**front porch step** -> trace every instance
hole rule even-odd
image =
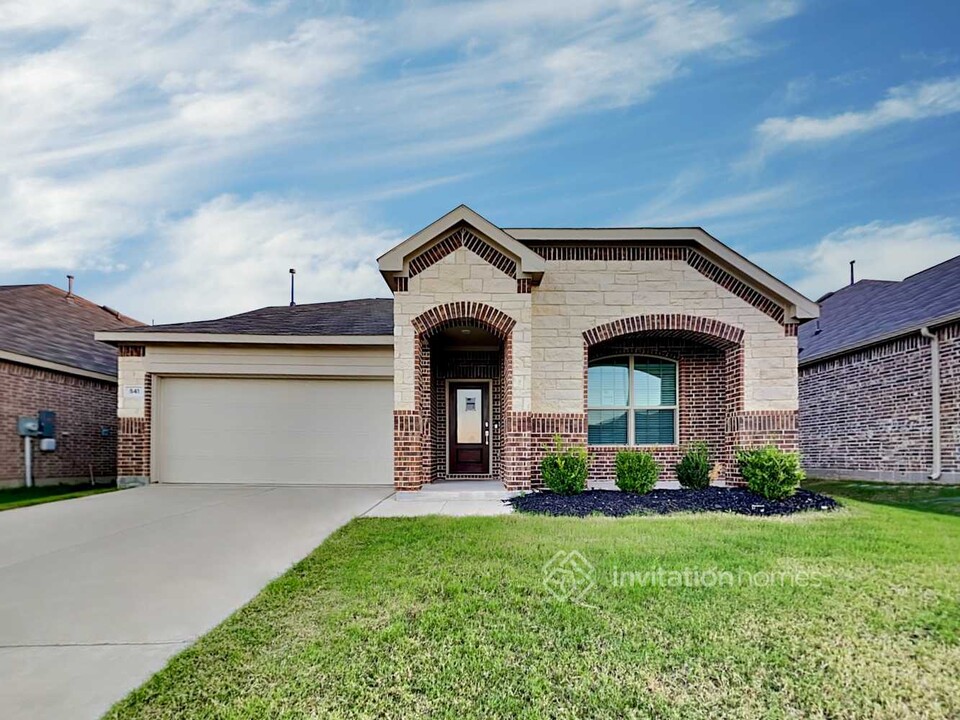
[[[521,494],[521,491],[507,491],[499,480],[482,480],[480,481],[445,481],[426,484],[418,491],[398,491],[395,498],[400,501],[436,501],[441,502],[467,500],[503,500]]]

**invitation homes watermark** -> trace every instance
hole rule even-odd
[[[790,586],[797,587],[821,587],[825,574],[816,571],[800,570],[762,570],[706,568],[662,568],[628,569],[614,568],[608,573],[600,573],[582,552],[574,550],[570,551],[558,551],[543,567],[543,583],[546,590],[554,599],[583,604],[592,591],[600,585],[618,589],[640,587],[667,588],[717,588]]]
[[[820,573],[808,571],[750,571],[742,569],[733,570],[712,568],[702,569],[685,568],[681,569],[671,569],[657,568],[650,570],[635,571],[614,569],[612,573],[612,586],[621,588],[626,587],[642,587],[703,588],[747,586],[752,587],[788,586],[805,587],[821,587],[823,577]]]

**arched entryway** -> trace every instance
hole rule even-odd
[[[510,406],[512,383],[512,330],[516,322],[504,313],[484,303],[462,302],[437,306],[414,318],[412,322],[415,332],[415,400],[420,430],[420,483],[474,479],[503,479],[506,418]]]

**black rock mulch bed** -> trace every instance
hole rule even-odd
[[[611,490],[589,490],[577,495],[564,496],[548,491],[539,491],[505,500],[518,512],[564,516],[586,517],[597,514],[614,517],[649,514],[666,514],[682,512],[724,512],[757,516],[778,516],[813,510],[831,510],[840,506],[833,498],[800,488],[792,497],[778,501],[767,500],[761,496],[742,488],[710,487],[702,490],[682,489],[654,490],[646,494],[637,494]]]

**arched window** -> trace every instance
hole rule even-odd
[[[613,357],[590,362],[588,369],[588,444],[593,445],[671,445],[677,443],[677,365],[674,361],[655,357],[630,355]]]

